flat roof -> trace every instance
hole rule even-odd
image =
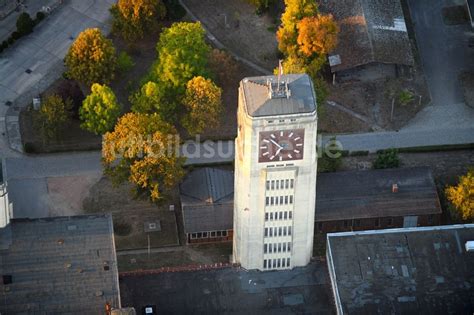
[[[103,314],[105,303],[109,302],[113,307],[120,307],[117,262],[114,243],[112,218],[110,214],[103,215],[87,215],[83,216],[12,220],[10,225],[12,242],[8,249],[0,250],[0,286],[0,313],[28,313],[43,314],[60,313]],[[12,281],[10,284],[4,283],[10,276]]]
[[[430,169],[425,167],[417,168],[404,168],[326,173],[319,173],[317,177],[317,187],[315,219],[317,222],[384,217],[396,217],[410,215],[440,214],[442,212],[434,180]],[[392,184],[398,184],[398,192],[392,192]]]
[[[432,227],[391,229],[387,230],[335,233],[327,234],[327,260],[338,314],[402,314],[420,311],[424,314],[472,314],[474,310],[474,252],[466,252],[465,243],[474,239],[474,224]]]
[[[283,115],[287,115],[305,113],[310,113],[316,111],[316,100],[314,88],[310,78],[307,74],[283,74],[280,80],[280,87],[281,91],[285,91],[285,84],[287,84],[290,93],[283,97],[270,97],[270,83],[274,92],[278,85],[278,77],[273,75],[268,76],[248,77],[243,79],[240,84],[241,88],[243,92],[244,104],[246,111],[250,116],[255,117]]]

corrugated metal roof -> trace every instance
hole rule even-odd
[[[188,174],[180,187],[181,194],[202,201],[209,203],[215,203],[228,196],[233,195],[234,189],[233,176],[233,172],[221,169],[213,168],[199,168]]]
[[[316,103],[315,92],[311,80],[307,74],[286,74],[281,76],[281,89],[283,89],[286,83],[290,92],[287,97],[277,97],[271,98],[269,95],[269,89],[268,82],[273,83],[273,87],[276,88],[278,80],[277,76],[269,76],[251,77],[245,78],[241,81],[247,113],[251,116],[256,117],[264,116],[285,115],[303,113],[309,113],[315,111],[316,107]]]
[[[200,168],[189,173],[180,187],[181,199],[185,233],[190,233],[204,231],[225,230],[232,229],[233,223],[234,176],[232,171],[214,168]]]

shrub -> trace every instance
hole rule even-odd
[[[8,45],[12,45],[15,41],[15,39],[11,36],[10,36],[7,41],[8,43]]]
[[[8,48],[9,44],[7,41],[8,40],[4,40],[1,45],[2,48],[4,49]]]
[[[342,157],[344,153],[338,145],[335,137],[332,137],[325,147],[330,149],[333,156],[328,156],[325,149],[322,156],[318,158],[318,172],[320,173],[329,172],[333,172],[337,171],[340,167],[342,163]]]
[[[14,40],[20,39],[19,38],[23,35],[18,32],[16,31],[12,33],[11,36]]]
[[[44,12],[39,11],[39,12],[36,13],[36,19],[38,22],[43,20],[46,16]]]
[[[124,73],[129,71],[135,64],[132,58],[124,51],[123,51],[118,55],[117,62],[117,68],[119,72]]]
[[[398,150],[394,149],[388,149],[386,150],[382,150],[377,153],[377,157],[373,164],[373,168],[376,169],[397,168],[400,164],[400,163],[398,155]]]
[[[40,110],[35,114],[35,121],[36,127],[39,131],[44,141],[47,141],[56,138],[69,121],[71,115],[72,101],[68,99],[63,100],[60,96],[53,94],[43,100]]]
[[[16,23],[17,31],[22,35],[26,35],[31,33],[32,32],[35,25],[35,22],[33,21],[28,13],[24,12],[19,16]]]
[[[25,153],[35,153],[36,151],[36,149],[33,143],[27,142],[25,144],[24,142],[23,148]]]
[[[414,99],[414,94],[408,90],[404,89],[405,90],[400,91],[398,95],[398,100],[399,104],[403,106],[407,105],[413,101]]]
[[[68,99],[72,100],[72,117],[79,120],[79,110],[82,105],[83,100],[84,101],[85,97],[77,82],[70,80],[63,80],[56,89],[56,93],[63,99]]]
[[[474,169],[470,169],[465,176],[459,176],[459,181],[457,185],[453,186],[448,186],[445,190],[445,194],[447,199],[450,203],[449,208],[452,216],[456,219],[468,220],[470,221],[474,220]]]

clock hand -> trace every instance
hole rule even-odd
[[[277,156],[283,148],[284,147],[281,147],[276,151],[275,156]]]
[[[269,140],[279,148],[282,149],[283,147],[278,144],[278,143],[271,139]]]

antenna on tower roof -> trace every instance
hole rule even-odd
[[[280,58],[279,60],[278,73],[278,77],[277,90],[280,91],[280,85],[281,77],[283,74],[282,60]]]

